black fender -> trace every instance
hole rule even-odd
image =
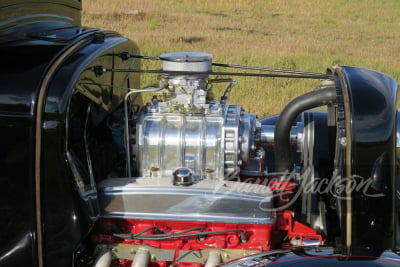
[[[397,182],[395,170],[396,136],[396,120],[397,84],[394,79],[385,74],[367,69],[355,67],[344,66],[333,69],[338,94],[337,130],[334,178],[340,177],[342,191],[338,199],[339,215],[342,233],[342,243],[347,254],[368,255],[380,255],[383,250],[393,248],[395,243],[396,197]]]

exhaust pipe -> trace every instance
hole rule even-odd
[[[111,264],[112,258],[112,254],[110,250],[108,249],[102,249],[98,254],[98,255],[93,266],[94,267],[109,267]]]
[[[148,250],[145,248],[140,247],[136,252],[131,267],[147,267],[150,259],[150,255]]]

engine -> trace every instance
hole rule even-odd
[[[84,27],[81,23],[81,0],[45,0],[25,1],[7,0],[0,2],[0,50],[2,55],[0,97],[0,127],[1,131],[0,182],[0,266],[151,267],[184,267],[279,266],[359,266],[393,266],[399,263],[400,247],[400,116],[396,80],[383,73],[355,66],[332,66],[323,73],[219,63],[210,54],[189,52],[167,53],[158,57],[142,55],[134,42],[116,32]],[[297,86],[288,80],[313,79],[315,88],[292,99],[277,115],[259,119],[231,101],[230,94],[242,77],[274,80],[269,84]],[[120,13],[114,7],[105,17],[117,22],[123,17],[138,20],[139,27],[155,14],[134,10]],[[250,101],[262,101],[268,97],[259,90]],[[144,80],[151,81],[152,85],[140,87]],[[88,13],[96,21],[100,14]],[[143,64],[150,59],[154,64]],[[183,38],[171,36],[175,41]]]
[[[157,85],[140,89],[131,89],[126,93],[123,111],[112,114],[110,126],[117,114],[123,113],[123,133],[115,136],[115,146],[122,148],[126,163],[126,177],[109,177],[96,184],[101,217],[95,223],[89,238],[94,247],[93,254],[82,261],[96,266],[214,266],[249,255],[281,248],[330,244],[346,253],[367,250],[369,254],[381,252],[387,241],[382,232],[391,227],[376,210],[370,213],[364,213],[364,206],[389,203],[390,193],[377,199],[369,196],[379,194],[389,178],[376,178],[382,176],[381,166],[389,166],[391,159],[376,142],[360,132],[369,118],[362,113],[368,105],[376,113],[383,112],[381,107],[375,107],[370,103],[354,104],[354,97],[369,94],[386,95],[394,88],[381,83],[391,79],[375,72],[347,67],[334,67],[324,76],[311,73],[295,73],[295,77],[322,78],[320,88],[293,99],[279,115],[260,120],[253,114],[247,114],[240,106],[228,104],[229,93],[238,81],[232,79],[212,80],[212,54],[183,52],[162,54],[159,58],[162,62],[161,79]],[[223,81],[229,84],[220,99],[216,98],[210,84]],[[360,183],[367,188],[362,193],[349,190],[356,180],[345,178],[361,175],[365,177]],[[149,93],[153,96],[143,107],[134,103],[140,93]],[[374,146],[377,158],[362,158],[362,150],[366,146]],[[368,247],[369,240],[383,234],[376,246]],[[366,77],[371,78],[376,84],[359,84]],[[353,226],[364,220],[363,231],[358,231]],[[353,162],[361,158],[364,165],[359,170]],[[381,136],[378,126],[368,134]],[[364,86],[372,89],[364,94],[358,89]],[[327,105],[327,110],[317,111],[311,109]],[[393,128],[393,119],[386,124]],[[383,106],[393,108],[392,103]]]
[[[206,89],[210,79],[207,74],[211,69],[211,55],[203,53],[172,53],[162,55],[163,65],[163,71],[171,73],[182,71],[196,74],[181,75],[165,74],[160,82],[161,92],[153,97],[151,101],[142,111],[139,116],[136,128],[136,163],[140,176],[147,177],[172,177],[175,172],[175,183],[188,185],[206,179],[216,180],[237,176],[241,170],[254,170],[260,173],[264,171],[263,161],[264,153],[263,148],[259,146],[259,137],[260,127],[257,123],[255,114],[245,114],[240,106],[226,104],[227,96],[235,83],[235,80],[231,82],[225,93],[222,101],[215,101],[212,90]],[[183,178],[183,172],[188,177]]]

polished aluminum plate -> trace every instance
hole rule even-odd
[[[191,186],[173,186],[171,179],[161,178],[111,178],[104,181],[99,185],[98,190],[103,217],[113,217],[139,219],[147,219],[189,221],[219,222],[232,223],[265,224],[272,224],[275,219],[275,213],[272,208],[272,193],[268,187],[262,185],[258,185],[227,181],[204,180]]]

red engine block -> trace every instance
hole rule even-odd
[[[301,243],[303,239],[308,239],[319,240],[322,244],[322,237],[312,229],[292,219],[292,215],[290,211],[277,213],[278,217],[274,224],[242,224],[207,222],[185,222],[153,220],[125,219],[102,219],[97,222],[90,238],[94,244],[127,244],[149,246],[159,249],[176,250],[175,260],[178,256],[180,251],[196,251],[210,249],[233,249],[262,252],[277,248],[291,246],[288,242],[293,238],[297,238]],[[117,233],[126,235],[135,234],[142,232],[141,237],[152,236],[159,234],[172,234],[177,233],[192,234],[200,232],[205,232],[205,235],[198,235],[182,237],[174,236],[164,240],[151,239],[147,240],[143,240],[132,238],[123,238],[113,235]],[[119,261],[113,262],[113,266],[131,266],[132,259],[120,259]],[[159,261],[154,261],[150,265],[156,267],[163,267],[171,264],[171,262]],[[202,266],[202,264],[195,263],[179,262],[179,266]],[[282,243],[287,235],[286,244]]]
[[[214,222],[187,222],[144,220],[122,219],[102,219],[96,224],[97,232],[92,235],[92,240],[96,243],[131,243],[139,245],[148,245],[156,248],[169,249],[196,250],[215,248],[223,249],[226,248],[245,249],[267,251],[271,249],[271,235],[274,225],[254,224],[212,223]],[[183,237],[171,238],[167,240],[145,240],[123,239],[106,234],[99,234],[110,232],[116,228],[121,229],[124,234],[130,233],[135,234],[150,229],[143,234],[146,235],[153,235],[159,233],[168,234],[186,231],[189,229],[195,229],[184,233],[188,234],[200,232],[214,232],[232,230],[232,232],[226,232],[213,234],[209,234],[202,236]],[[243,232],[238,232],[238,230],[243,230]]]
[[[138,247],[142,246],[160,252],[164,255],[169,253],[169,260],[150,259],[148,265],[155,267],[164,267],[172,265],[189,267],[204,266],[204,262],[189,262],[181,261],[181,252],[188,253],[195,251],[203,251],[205,255],[212,249],[237,255],[237,250],[246,255],[259,252],[263,252],[284,247],[291,247],[301,245],[307,242],[322,244],[322,237],[309,227],[294,220],[290,210],[277,211],[274,213],[275,221],[271,224],[251,224],[235,223],[155,220],[133,219],[102,218],[96,222],[92,232],[91,239],[94,245],[103,244],[108,244],[116,251],[120,249],[130,251],[135,254]],[[292,194],[293,184],[277,182],[270,185],[271,189],[277,193],[275,201],[277,207],[282,207],[289,201]],[[119,258],[112,263],[112,267],[122,266],[120,267],[131,266],[132,258]]]

